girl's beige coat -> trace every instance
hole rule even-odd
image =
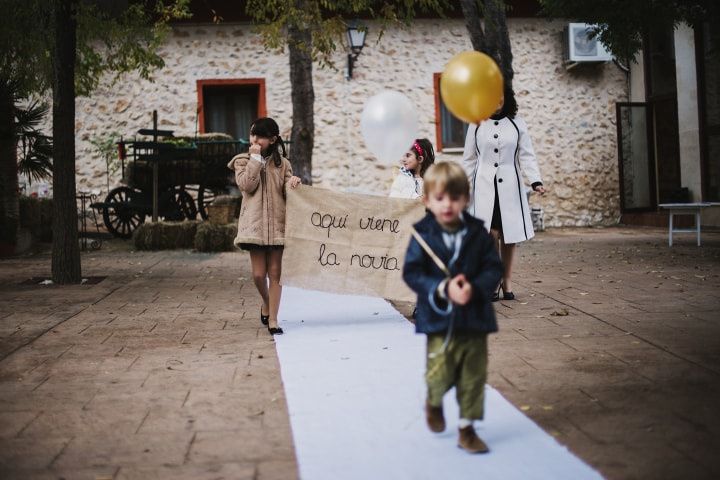
[[[234,240],[234,244],[248,243],[260,245],[284,245],[287,183],[292,176],[292,168],[290,162],[283,157],[280,167],[276,167],[272,159],[268,158],[265,165],[258,161],[250,159],[250,155],[246,153],[235,156],[228,164],[228,168],[234,170],[236,182],[243,195],[242,204],[238,224],[238,234]]]

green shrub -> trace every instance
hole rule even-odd
[[[27,229],[35,239],[44,242],[52,242],[52,217],[53,203],[52,199],[46,198],[37,198],[21,196],[19,199],[19,209],[20,217],[19,221],[20,227]]]
[[[12,218],[4,215],[0,217],[0,245],[3,244],[10,245],[11,247],[10,253],[6,253],[9,255],[14,251],[14,246],[17,241],[18,226],[18,222],[16,218]]]

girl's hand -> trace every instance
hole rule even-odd
[[[290,187],[294,189],[295,188],[299,185],[301,184],[301,178],[296,176],[292,176],[289,180],[288,183]]]
[[[448,282],[448,296],[455,304],[464,305],[470,301],[472,294],[472,287],[463,274],[459,274]]]
[[[539,185],[534,188],[534,191],[540,194],[540,195],[544,195],[546,192],[546,191],[543,185]]]
[[[258,144],[252,144],[249,148],[249,153],[252,154],[261,154],[261,146]]]

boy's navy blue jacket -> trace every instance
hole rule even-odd
[[[423,219],[414,225],[417,232],[449,269],[452,277],[462,273],[472,285],[472,298],[465,306],[450,305],[439,298],[436,294],[437,288],[446,276],[415,239],[411,237],[403,269],[403,278],[410,288],[418,294],[415,319],[416,333],[434,333],[448,331],[450,320],[454,317],[454,330],[484,332],[488,333],[498,331],[494,310],[491,303],[493,294],[502,276],[503,267],[494,245],[494,240],[484,227],[482,221],[463,211],[463,219],[467,230],[462,240],[458,258],[450,265],[452,254],[445,244],[442,235],[443,229],[430,212]]]

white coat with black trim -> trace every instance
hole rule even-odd
[[[497,183],[504,241],[508,244],[521,242],[532,238],[534,234],[524,179],[524,175],[531,185],[542,181],[526,123],[518,116],[514,118],[488,119],[478,125],[470,124],[468,128],[462,161],[463,166],[469,178],[471,189],[471,202],[468,211],[476,217],[483,220],[486,228],[490,229],[495,197],[494,181],[497,176]]]

